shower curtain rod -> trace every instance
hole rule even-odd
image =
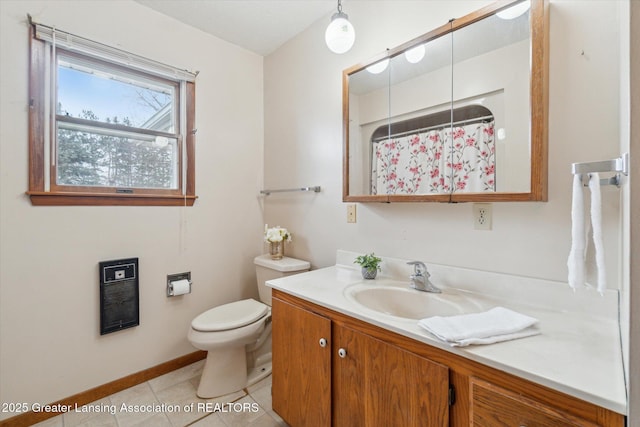
[[[444,123],[427,127],[415,129],[408,131],[400,132],[393,134],[387,135],[372,139],[372,143],[376,143],[393,137],[397,137],[409,135],[437,129],[444,129],[455,125],[468,124],[478,123],[483,122],[489,122],[494,119],[494,115],[486,115],[488,116],[478,117],[472,118],[449,123]]]

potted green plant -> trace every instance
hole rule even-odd
[[[379,265],[382,260],[380,257],[376,257],[374,253],[370,253],[372,254],[360,255],[355,259],[354,263],[358,264],[362,267],[361,272],[364,279],[375,279],[378,271],[382,271]]]

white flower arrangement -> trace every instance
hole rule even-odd
[[[292,235],[286,228],[282,228],[279,226],[268,228],[266,224],[265,227],[264,240],[267,242],[272,242],[272,243],[284,241],[291,242],[292,240]]]

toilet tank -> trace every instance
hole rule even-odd
[[[271,288],[265,285],[266,281],[284,277],[308,271],[310,270],[310,262],[288,257],[284,257],[278,260],[273,260],[269,254],[264,254],[254,258],[254,262],[256,269],[257,282],[260,300],[271,307]]]

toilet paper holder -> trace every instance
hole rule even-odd
[[[192,284],[191,279],[191,272],[185,272],[183,273],[173,274],[167,275],[167,287],[166,289],[167,297],[171,297],[175,296],[173,282],[175,282],[183,280],[187,280],[189,283],[189,288],[187,293],[191,293],[191,288]]]

